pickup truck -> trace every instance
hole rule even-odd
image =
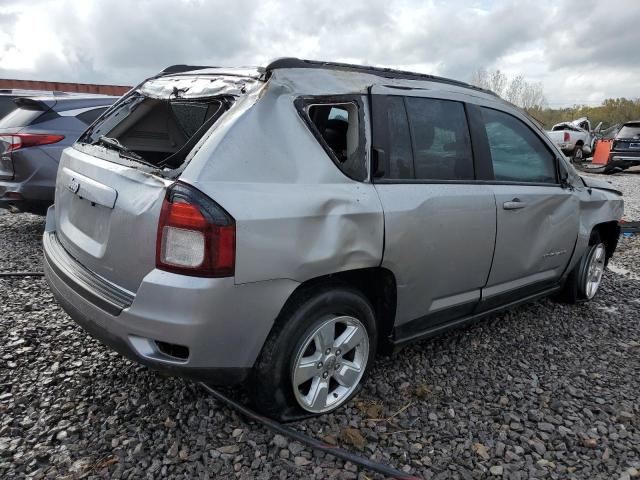
[[[562,122],[553,126],[551,130],[546,132],[553,142],[557,144],[566,155],[570,158],[572,162],[579,162],[593,153],[595,145],[596,136],[602,125],[601,121],[596,128],[592,130],[590,121],[585,117],[568,122]]]

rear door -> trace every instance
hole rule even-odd
[[[486,309],[542,291],[556,284],[570,260],[577,238],[579,223],[579,200],[570,189],[563,187],[558,180],[556,153],[530,125],[515,112],[510,113],[487,107],[468,106],[474,112],[473,119],[481,124],[477,129],[486,135],[478,149],[479,155],[484,150],[493,177],[488,186],[495,195],[497,207],[497,232],[494,260],[486,287],[483,291],[483,308]]]
[[[425,97],[425,90],[401,90],[375,85],[372,90],[373,159],[377,167],[373,180],[383,206],[385,223],[385,247],[382,265],[395,273],[398,291],[396,325],[397,338],[406,339],[451,320],[472,312],[479,302],[481,289],[486,283],[490,270],[496,231],[496,208],[492,189],[476,180],[476,172],[463,96],[445,92],[429,91],[429,97]]]

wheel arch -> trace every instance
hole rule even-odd
[[[605,246],[606,252],[606,258],[607,264],[616,249],[621,229],[617,221],[610,221],[608,222],[604,222],[594,225],[592,232],[597,232]]]
[[[378,352],[383,353],[391,353],[392,349],[390,339],[395,321],[397,297],[397,288],[395,275],[388,269],[381,267],[370,267],[359,269],[349,270],[316,277],[307,280],[302,283],[293,291],[284,304],[273,326],[271,331],[278,330],[281,324],[287,317],[286,313],[297,304],[322,289],[334,287],[352,288],[363,294],[373,306],[376,318],[376,323],[378,330]]]

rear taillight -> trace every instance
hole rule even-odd
[[[19,133],[17,134],[6,134],[0,135],[0,150],[3,153],[10,153],[19,149],[28,147],[51,144],[56,143],[64,139],[65,137],[61,135],[45,134],[31,134]]]
[[[566,132],[565,130],[563,140],[565,142],[569,142],[570,140],[570,136],[569,132]]]
[[[162,206],[158,228],[156,250],[156,265],[159,269],[187,275],[206,277],[226,277],[234,275],[235,265],[235,221],[224,209],[197,189],[182,183],[176,183],[169,188]]]

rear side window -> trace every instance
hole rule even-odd
[[[107,107],[103,107],[101,108],[97,108],[88,110],[77,115],[76,117],[83,122],[88,125],[92,124],[99,116],[106,111]]]
[[[25,127],[35,122],[44,112],[41,110],[36,110],[21,108],[16,108],[4,117],[0,119],[0,128],[4,128]]]
[[[341,171],[354,180],[364,181],[367,177],[366,160],[364,150],[364,139],[361,131],[363,127],[362,113],[359,103],[355,101],[321,103],[322,99],[302,99],[297,103],[298,109],[302,108],[306,113],[306,119],[319,141]]]
[[[444,100],[413,97],[406,97],[406,105],[413,145],[415,178],[427,180],[472,180],[474,176],[473,162],[470,138],[463,104],[459,102]]]
[[[506,113],[491,109],[481,107],[481,111],[490,149],[495,179],[501,181],[511,181],[533,183],[556,183],[555,157],[537,135],[526,125],[521,121]]]

